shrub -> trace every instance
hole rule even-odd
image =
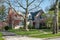
[[[10,28],[7,26],[5,26],[5,30],[8,30]]]
[[[50,29],[52,27],[41,26],[40,29]]]
[[[35,27],[30,25],[29,23],[28,28],[30,29],[34,29]]]

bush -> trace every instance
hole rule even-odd
[[[41,26],[40,29],[50,29],[52,27]]]
[[[29,23],[28,28],[31,29],[35,29],[35,27],[30,25]]]
[[[7,26],[5,26],[5,30],[8,30],[10,28]]]

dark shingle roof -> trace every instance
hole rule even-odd
[[[32,18],[33,21],[34,19],[34,18],[41,10],[35,12],[31,12]]]

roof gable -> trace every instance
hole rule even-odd
[[[40,13],[44,13],[43,10],[38,10],[40,11],[33,12],[31,12],[32,18],[33,21],[34,19],[34,17],[40,12]]]

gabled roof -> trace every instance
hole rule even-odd
[[[35,12],[31,12],[32,18],[33,21],[34,19],[34,18],[39,12],[44,13],[43,10],[39,10]]]
[[[8,15],[15,16],[23,16],[21,14],[17,13],[10,7],[8,13]]]

